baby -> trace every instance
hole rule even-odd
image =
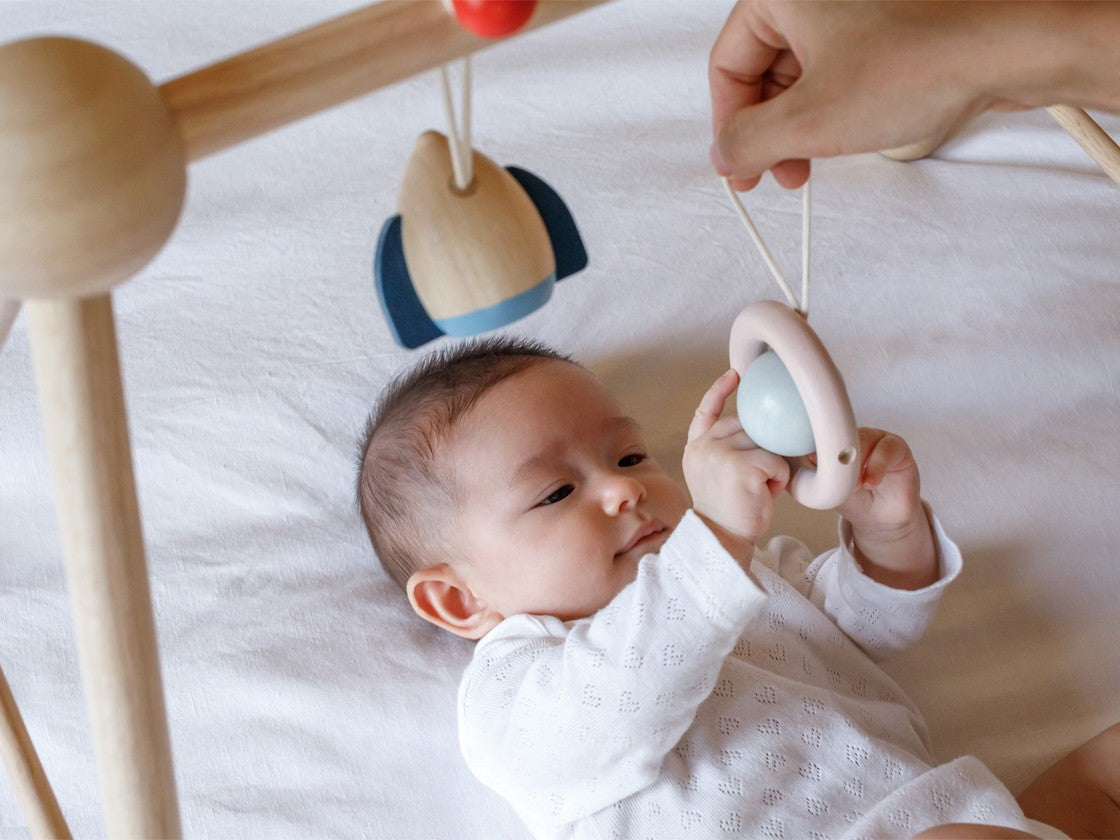
[[[471,772],[509,801],[536,836],[547,837],[998,837],[1063,836],[1024,814],[1071,832],[1120,830],[1120,729],[1107,730],[1030,787],[1019,803],[979,761],[968,756],[934,767],[924,723],[904,693],[876,663],[917,640],[933,617],[940,594],[961,568],[960,554],[920,499],[918,470],[906,442],[884,431],[861,429],[861,483],[840,509],[840,547],[815,560],[802,544],[783,536],[757,546],[790,475],[786,460],[753,446],[734,417],[719,416],[738,379],[730,370],[704,394],[690,427],[682,465],[692,501],[650,456],[637,423],[623,413],[601,382],[574,361],[537,343],[489,338],[433,354],[390,386],[366,431],[358,484],[359,506],[377,555],[422,618],[461,637],[479,640],[459,691],[460,744]],[[1111,769],[1095,770],[1101,755],[1114,757]],[[1097,811],[1072,800],[1084,793]]]

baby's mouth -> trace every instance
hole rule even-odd
[[[636,549],[653,545],[659,540],[666,530],[664,525],[657,521],[652,521],[641,526],[625,547],[614,556],[618,557],[628,554]]]

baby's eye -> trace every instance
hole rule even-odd
[[[624,468],[636,466],[644,461],[647,457],[647,455],[643,453],[634,453],[622,457],[618,462],[618,466]]]
[[[561,487],[542,500],[538,505],[552,505],[562,500],[572,493],[575,488],[569,484]]]

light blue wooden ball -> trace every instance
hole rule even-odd
[[[805,407],[797,388],[784,363],[774,351],[770,350],[760,356],[742,373],[736,399],[737,410],[740,423],[752,441],[762,448],[785,457],[803,456],[814,452],[816,448],[811,424]]]

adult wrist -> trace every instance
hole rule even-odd
[[[992,104],[1010,102],[1029,107],[1069,104],[1082,107],[1120,110],[1120,54],[1116,46],[1120,41],[1120,3],[1068,0],[1026,0],[1026,2],[969,4],[980,21],[972,29],[976,39],[972,53],[978,62],[990,61],[990,76],[982,85]]]

